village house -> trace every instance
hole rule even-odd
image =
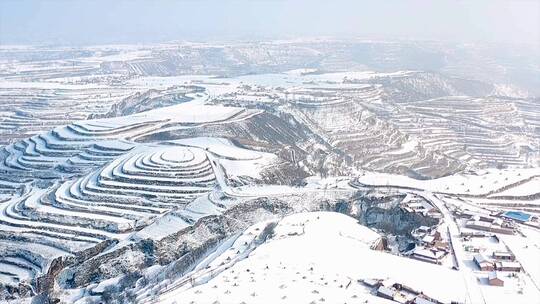
[[[473,258],[473,260],[478,267],[483,271],[492,271],[494,270],[494,266],[493,263],[486,258],[481,254],[476,254]]]
[[[441,212],[436,208],[431,208],[433,209],[429,209],[427,213],[428,216],[434,218],[443,218],[443,216]]]
[[[508,252],[494,251],[496,252],[493,252],[492,256],[494,259],[506,261],[513,261],[515,260],[515,256],[512,253]]]
[[[422,237],[421,238],[422,234],[421,233],[417,231],[416,236],[416,237],[420,239],[420,244],[427,247],[437,247],[437,243],[443,247],[447,247],[443,245],[445,244],[439,244],[443,242],[442,241],[441,233],[437,230],[433,230],[428,233],[427,233]]]
[[[407,207],[414,212],[418,212],[420,213],[427,212],[428,209],[420,202],[416,201],[412,202],[408,202],[406,205],[406,207]]]
[[[431,230],[431,228],[426,226],[420,226],[412,231],[411,233],[415,238],[420,240],[424,237],[430,234]]]
[[[421,241],[423,245],[433,245],[435,241],[435,237],[432,235],[427,235],[423,237]]]
[[[455,215],[460,218],[464,218],[469,219],[473,217],[476,214],[469,210],[456,210]]]
[[[491,223],[477,220],[476,220],[467,221],[465,227],[478,230],[504,234],[514,234],[514,230],[513,229],[509,227],[505,227]]]
[[[471,220],[467,221],[465,226],[468,228],[485,231],[490,231],[491,223],[477,220],[472,219],[474,220]]]
[[[463,231],[462,233],[461,231],[461,236],[465,238],[469,238],[469,239],[474,237],[478,238],[483,237],[489,237],[490,235],[486,233],[478,231]]]
[[[521,270],[521,266],[518,262],[506,261],[495,262],[495,268],[499,271],[503,271],[520,272]]]
[[[488,277],[488,281],[489,285],[494,286],[504,286],[504,282],[499,273],[495,271],[493,271],[489,273]]]
[[[421,226],[419,227],[415,230],[419,233],[427,233],[431,230],[430,227],[426,226]]]
[[[427,249],[427,248],[420,247],[416,247],[413,252],[411,256],[413,258],[419,260],[436,264],[441,264],[441,260],[445,257],[446,253],[445,251],[438,250],[434,248]]]
[[[471,219],[477,221],[488,222],[490,223],[494,221],[495,219],[495,218],[481,214],[474,213],[470,218]]]
[[[446,241],[435,241],[435,243],[433,245],[436,249],[447,252],[449,251],[449,243]]]
[[[408,194],[406,198],[402,202],[402,208],[408,212],[413,213],[418,213],[432,217],[439,218],[443,217],[439,210],[430,203],[424,199],[419,198],[415,195]]]

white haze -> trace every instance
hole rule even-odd
[[[283,0],[266,1],[260,0],[138,1],[110,0],[79,1],[51,0],[47,1],[3,0],[0,4],[0,44],[73,44],[144,43],[177,40],[281,39],[328,36],[342,38],[441,40],[460,42],[491,42],[540,44],[540,1],[480,0],[468,1],[448,0],[426,1],[415,0],[411,1],[399,0],[371,1],[349,0],[340,1],[316,0],[287,1]]]

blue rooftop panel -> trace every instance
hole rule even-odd
[[[531,215],[527,213],[519,211],[507,211],[502,215],[508,218],[523,222],[524,222],[528,221],[531,217]]]

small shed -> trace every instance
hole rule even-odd
[[[504,286],[504,282],[502,278],[500,276],[498,272],[494,271],[493,271],[488,275],[488,279],[489,285],[494,286]]]
[[[395,291],[392,289],[384,286],[380,286],[377,290],[377,296],[390,300],[393,300]]]
[[[416,297],[414,301],[413,300],[413,304],[437,304],[434,302],[420,297]]]
[[[388,242],[386,237],[382,237],[375,241],[374,243],[371,247],[371,249],[379,251],[384,251],[388,249]]]
[[[407,297],[403,294],[399,292],[397,292],[394,294],[393,301],[395,302],[403,304],[406,304],[408,301]]]
[[[362,282],[365,285],[369,287],[375,288],[381,285],[380,281],[375,279],[363,279]]]

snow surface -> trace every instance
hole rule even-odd
[[[411,187],[436,192],[459,194],[484,195],[497,191],[508,185],[522,181],[540,175],[540,168],[531,168],[527,169],[507,169],[503,170],[493,169],[489,169],[477,172],[474,174],[456,174],[436,179],[426,180],[420,180],[401,175],[364,171],[358,178],[358,182],[366,185],[381,186]],[[519,193],[527,194],[534,193],[538,193],[540,190],[537,179],[530,182],[519,185]],[[510,189],[504,192],[509,193]]]
[[[247,258],[239,261],[203,284],[190,288],[180,288],[164,294],[160,297],[159,303],[225,303],[306,303],[324,301],[328,303],[366,303],[389,303],[370,294],[370,291],[356,280],[370,278],[391,279],[422,291],[429,296],[448,302],[452,300],[461,300],[460,296],[466,293],[463,280],[459,273],[443,267],[372,250],[369,246],[380,237],[377,233],[357,223],[355,219],[338,213],[316,212],[295,214],[282,219],[275,229],[274,236],[251,252]]]

